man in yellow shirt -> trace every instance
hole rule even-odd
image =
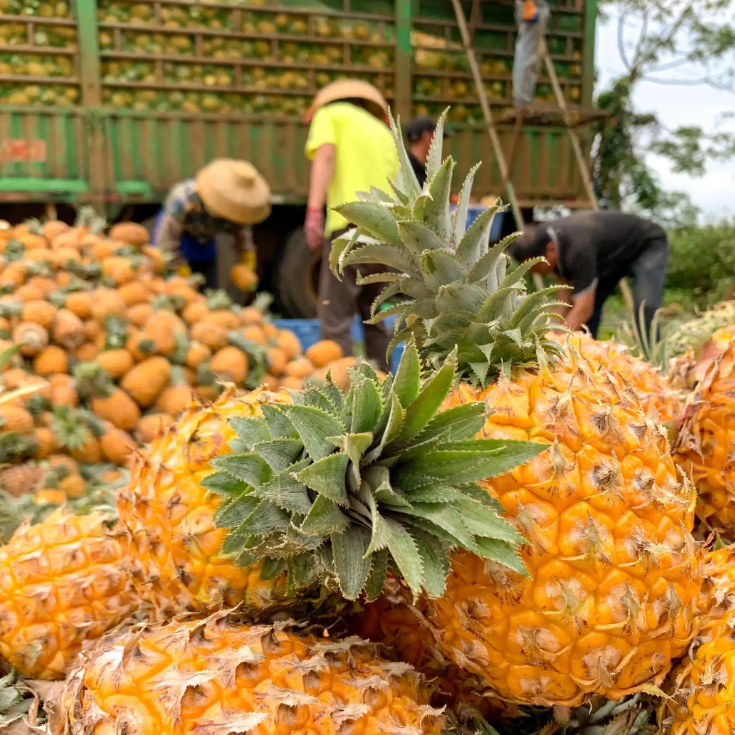
[[[323,248],[318,307],[322,339],[331,339],[339,343],[346,355],[352,353],[351,325],[357,312],[363,320],[370,319],[370,306],[381,290],[381,284],[358,286],[356,282],[357,267],[347,268],[342,281],[334,276],[329,267],[329,254],[332,241],[347,229],[348,222],[332,208],[343,203],[356,201],[358,192],[368,191],[374,187],[388,192],[398,169],[398,160],[394,140],[387,124],[388,105],[378,89],[365,82],[354,80],[342,80],[328,85],[317,94],[310,109],[311,126],[306,146],[306,156],[313,161],[305,226],[307,242],[312,249]],[[382,369],[387,370],[386,351],[390,339],[383,324],[364,325],[367,357],[376,361]],[[364,275],[382,270],[379,266],[362,266],[359,271]],[[325,203],[327,207],[326,224],[324,216]]]

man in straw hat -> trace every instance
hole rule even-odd
[[[337,341],[347,355],[352,353],[351,325],[357,312],[363,320],[370,318],[370,306],[381,290],[380,284],[358,286],[356,282],[357,267],[348,268],[340,282],[329,269],[330,242],[346,231],[348,223],[333,207],[357,199],[358,192],[370,191],[372,186],[390,192],[389,182],[397,175],[398,162],[395,144],[387,123],[388,105],[378,89],[366,82],[355,80],[341,80],[326,86],[316,95],[307,117],[311,122],[306,148],[306,156],[313,161],[305,226],[306,238],[311,249],[323,248],[318,307],[322,338]],[[390,339],[383,324],[365,326],[366,355],[377,362],[381,369],[387,370],[386,351]],[[362,266],[359,271],[364,275],[382,270],[377,266]],[[327,207],[326,222],[324,214],[325,203]]]
[[[214,160],[198,172],[195,178],[182,181],[171,190],[157,219],[153,237],[154,244],[174,257],[174,262],[184,260],[193,272],[204,275],[206,288],[217,288],[217,262],[216,239],[219,234],[233,234],[236,249],[243,250],[252,244],[250,226],[266,219],[271,211],[269,185],[249,162],[222,158]]]

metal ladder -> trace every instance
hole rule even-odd
[[[477,94],[496,159],[499,171],[505,186],[507,198],[517,226],[520,231],[526,224],[519,204],[512,178],[512,174],[502,147],[493,116],[482,80],[480,69],[473,49],[472,38],[460,0],[452,0],[452,2],[464,48],[469,63]],[[592,181],[577,132],[573,127],[566,100],[563,94],[546,42],[542,38],[539,49],[556,99],[558,107],[562,114],[580,174],[590,209],[599,210],[599,204],[595,195]],[[630,311],[634,312],[632,295],[626,280],[622,279],[620,283],[621,292]],[[472,17],[479,17],[479,0],[473,0]],[[534,274],[534,285],[538,288],[542,287],[541,277]]]

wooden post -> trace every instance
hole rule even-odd
[[[412,0],[396,0],[396,41],[395,110],[406,122],[411,117],[412,92],[412,75],[413,53],[411,41],[411,33],[413,9]]]
[[[85,118],[85,123],[89,137],[89,183],[93,206],[104,215],[106,186],[105,173],[105,145],[101,119],[95,113],[99,111],[102,101],[101,78],[101,66],[98,39],[97,10],[95,0],[75,0],[75,7],[77,16],[80,57],[80,72],[82,83],[82,103],[86,111],[93,113]]]

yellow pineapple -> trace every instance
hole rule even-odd
[[[688,404],[674,449],[674,459],[687,474],[692,476],[698,492],[697,514],[707,527],[721,532],[731,540],[735,540],[735,466],[732,460],[732,447],[735,440],[735,408],[732,397],[735,386],[735,342],[732,338],[732,333],[729,329],[713,334],[712,343],[718,346],[719,355],[715,358]]]
[[[660,709],[660,721],[667,725],[666,731],[674,735],[730,735],[735,728],[735,548],[731,546],[708,553],[704,566],[704,582],[700,606],[703,614],[700,627],[689,651],[672,675],[670,683],[670,697]]]
[[[122,542],[139,591],[160,610],[166,612],[206,609],[222,604],[230,606],[245,602],[248,607],[262,608],[277,600],[283,590],[282,580],[261,580],[259,568],[242,568],[220,552],[227,530],[215,527],[214,515],[223,500],[220,495],[202,486],[201,481],[211,473],[210,460],[221,452],[227,451],[227,444],[237,436],[227,419],[257,415],[259,401],[288,401],[287,393],[273,394],[261,391],[237,395],[231,387],[213,404],[191,406],[173,426],[158,434],[145,454],[137,454],[133,459],[130,482],[118,492],[118,511],[124,532]]]
[[[203,620],[181,621],[107,637],[72,672],[59,698],[51,704],[50,731],[54,735],[92,735],[104,732],[134,732],[138,735],[160,735],[164,733],[250,733],[254,735],[273,735],[280,732],[310,735],[408,733],[415,735],[440,735],[443,723],[442,713],[429,705],[431,689],[409,665],[385,661],[376,654],[375,647],[355,637],[341,640],[299,630],[288,624],[251,626],[240,622],[233,616],[219,614]]]
[[[483,484],[491,498],[501,501],[505,518],[528,540],[521,553],[528,575],[507,568],[501,555],[484,559],[464,548],[454,553],[445,593],[428,601],[424,617],[444,655],[478,677],[500,698],[521,703],[577,705],[597,693],[615,700],[662,681],[691,638],[699,588],[698,557],[692,535],[695,499],[692,488],[677,475],[663,430],[647,417],[639,400],[618,375],[584,358],[572,340],[561,347],[547,338],[551,288],[525,296],[523,276],[535,264],[532,260],[509,273],[505,253],[509,239],[488,251],[488,233],[494,210],[485,211],[466,232],[464,227],[473,171],[463,189],[456,214],[448,210],[453,161],[441,161],[441,124],[427,161],[428,182],[422,192],[408,162],[399,129],[394,130],[402,166],[395,184],[395,196],[375,195],[337,208],[356,228],[334,243],[330,263],[336,272],[349,265],[381,264],[386,273],[369,279],[388,284],[374,304],[376,322],[394,313],[400,326],[393,343],[413,337],[418,344],[425,371],[439,370],[454,349],[464,378],[444,405],[455,409],[471,401],[484,401],[489,413],[479,436],[492,440],[532,440],[548,448],[533,460]],[[377,311],[388,297],[397,301],[391,309]]]
[[[0,653],[9,664],[26,677],[42,679],[61,679],[86,639],[94,639],[129,616],[137,605],[129,577],[121,568],[122,555],[120,545],[107,529],[102,513],[78,516],[59,509],[38,524],[21,526],[5,546],[0,547]]]
[[[383,381],[364,363],[352,373],[355,388],[343,394],[332,381],[293,397],[261,390],[237,397],[231,388],[213,405],[193,405],[176,424],[154,440],[147,455],[136,460],[129,485],[118,493],[118,506],[127,560],[140,595],[164,613],[244,603],[247,608],[262,609],[311,587],[339,588],[347,599],[355,599],[364,589],[373,598],[380,594],[392,553],[414,591],[442,589],[447,566],[441,559],[454,542],[479,550],[474,538],[488,539],[511,567],[522,569],[513,547],[522,537],[498,517],[486,494],[473,483],[536,455],[542,448],[531,442],[470,442],[482,422],[483,404],[474,404],[435,416],[454,379],[454,363],[450,359],[434,379],[421,386],[417,351],[409,348],[395,381]],[[390,476],[410,476],[416,463],[422,461],[422,485],[442,483],[442,502],[449,511],[486,512],[487,518],[456,539],[428,539],[405,563],[401,552],[411,534],[403,526],[412,519],[393,507],[399,500],[388,491]],[[388,524],[374,563],[366,553],[371,541],[366,527],[344,513],[350,491],[359,509],[370,501]],[[448,478],[443,467],[431,468],[443,457],[438,448],[458,450]],[[360,496],[374,487],[374,501]],[[395,548],[388,548],[392,533],[398,537]],[[362,484],[354,479],[365,465]],[[424,535],[418,528],[411,533],[423,541]],[[431,432],[431,441],[425,443],[423,430]]]

